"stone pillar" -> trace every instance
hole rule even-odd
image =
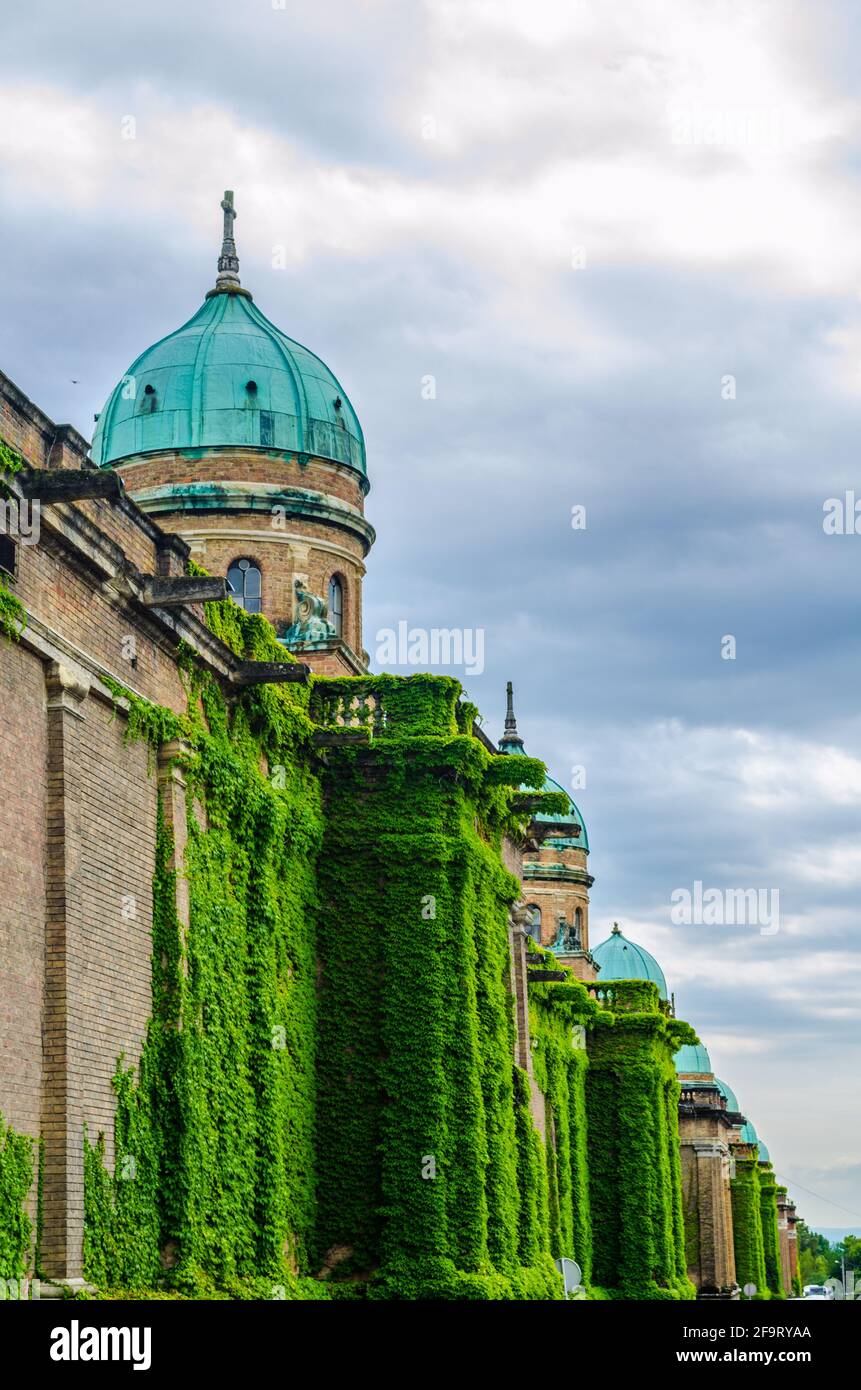
[[[722,1211],[723,1239],[725,1252],[727,1277],[727,1286],[730,1291],[728,1297],[739,1298],[739,1288],[737,1279],[732,1218],[731,1179],[733,1171],[733,1162],[729,1147],[725,1144],[722,1166],[722,1180],[723,1194]]]
[[[787,1239],[789,1255],[789,1265],[791,1278],[789,1287],[791,1290],[799,1272],[797,1236],[796,1229],[797,1221],[796,1208],[794,1202],[789,1202],[787,1212],[788,1228],[788,1235]]]
[[[82,851],[82,842],[79,732],[89,688],[85,675],[53,661],[46,668],[47,700],[47,833],[43,1069],[42,1130],[44,1145],[42,1265],[47,1278],[82,1284],[83,1204],[84,1191],[83,1144],[80,1100],[83,1078],[76,1074],[74,1030],[76,942],[81,930],[82,905],[78,874]]]
[[[171,832],[173,843],[173,856],[166,867],[176,872],[176,908],[178,920],[186,932],[189,926],[189,894],[188,883],[183,870],[188,833],[186,797],[187,785],[182,764],[191,754],[191,746],[185,740],[173,740],[160,746],[158,754],[158,784],[165,827]]]
[[[683,1195],[688,1273],[701,1298],[734,1298],[738,1296],[733,1237],[730,1175],[732,1162],[728,1143],[734,1131],[715,1083],[704,1076],[698,1080],[682,1080],[679,1104],[679,1130],[682,1157]]]
[[[725,1296],[735,1285],[734,1268],[728,1231],[729,1188],[726,1179],[727,1154],[725,1145],[714,1141],[695,1141],[692,1145],[696,1168],[697,1213],[699,1240],[699,1267],[694,1281],[703,1296]]]
[[[789,1206],[786,1188],[778,1187],[777,1194],[779,1253],[782,1280],[784,1289],[788,1294],[792,1294],[792,1274],[790,1258],[789,1227],[788,1210]]]

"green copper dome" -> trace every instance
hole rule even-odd
[[[559,783],[547,776],[541,789],[542,793],[551,793],[560,794],[567,797],[568,809],[565,814],[556,813],[552,814],[537,813],[534,818],[537,822],[556,825],[563,829],[568,828],[569,834],[554,837],[554,844],[569,844],[573,847],[589,850],[588,836],[581,812]]]
[[[715,1077],[716,1084],[726,1101],[726,1107],[728,1111],[740,1113],[740,1107],[734,1092],[730,1087],[719,1078]]]
[[[225,194],[225,238],[216,287],[189,321],[142,353],[114,389],[98,419],[92,445],[92,460],[102,468],[153,451],[237,447],[259,448],[280,453],[314,455],[346,464],[366,476],[365,445],[359,420],[338,380],[319,358],[276,328],[255,305],[249,293],[238,285],[238,263],[232,238],[232,195]]]
[[[665,978],[660,966],[651,954],[626,938],[615,923],[611,934],[603,943],[591,948],[593,956],[600,967],[600,984],[611,980],[634,979],[650,980],[657,984],[661,1000],[667,1000],[668,996]]]
[[[758,1161],[763,1162],[770,1162],[769,1152],[764,1142],[759,1139],[752,1123],[748,1119],[742,1127],[740,1131],[740,1140],[744,1143],[755,1145],[758,1151]]]
[[[677,1074],[703,1074],[712,1075],[712,1067],[707,1049],[701,1044],[694,1045],[683,1045],[674,1055],[674,1063]]]
[[[580,810],[562,786],[548,775],[541,788],[541,792],[559,794],[567,798],[568,806],[566,813],[545,814],[540,812],[533,817],[535,821],[560,827],[563,831],[568,828],[568,835],[554,835],[553,844],[558,846],[580,848],[589,852],[588,833]],[[516,756],[525,756],[525,748],[522,738],[518,735],[513,708],[513,697],[512,682],[507,682],[507,709],[504,732],[498,744],[501,753]],[[519,790],[528,793],[536,789],[523,786]]]

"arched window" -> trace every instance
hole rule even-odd
[[[329,621],[333,627],[337,636],[343,636],[343,587],[341,581],[337,575],[333,575],[329,580],[328,591],[328,611]]]
[[[541,911],[539,906],[533,903],[527,905],[527,911],[529,915],[529,920],[527,926],[527,932],[534,940],[540,944],[541,940]]]
[[[261,571],[249,558],[240,558],[232,562],[227,573],[228,592],[234,601],[250,613],[258,613],[262,612],[261,591]]]
[[[575,939],[578,944],[580,949],[583,949],[583,912],[581,908],[577,907],[574,914]]]

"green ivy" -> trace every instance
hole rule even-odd
[[[24,461],[21,455],[2,440],[0,440],[0,497],[8,498],[10,494],[8,488],[4,482],[2,477],[14,477],[24,467]]]
[[[335,1264],[332,1278],[365,1276],[371,1296],[385,1298],[555,1298],[562,1292],[550,1250],[543,1155],[513,1066],[514,1034],[509,986],[508,910],[520,887],[502,865],[499,845],[513,789],[488,776],[493,760],[471,733],[472,717],[458,714],[459,685],[447,678],[375,678],[315,683],[312,709],[319,722],[330,726],[370,696],[383,694],[387,719],[368,746],[332,748],[324,775],[325,831],[319,872],[321,906],[317,1164],[319,1180],[316,1262]],[[546,774],[539,763],[524,770],[539,785]]]
[[[177,917],[173,838],[159,807],[153,903],[153,1005],[137,1077],[120,1061],[114,1081],[117,1097],[114,1174],[104,1166],[105,1138],[85,1142],[85,1270],[100,1287],[147,1288],[157,1283],[189,1294],[229,1290],[236,1296],[307,1297],[307,1254],[314,1222],[315,863],[322,832],[318,776],[308,753],[312,728],[307,713],[309,689],[291,684],[250,689],[229,709],[219,688],[180,653],[188,694],[188,712],[180,717],[114,686],[114,695],[128,704],[127,738],[144,738],[154,746],[181,737],[189,751],[179,756],[187,785],[187,841],[184,864],[191,913],[187,930]],[[262,621],[228,603],[207,605],[210,627],[247,659],[291,660]],[[326,1289],[314,1283],[314,1297],[326,1297]]]
[[[25,1206],[34,1178],[33,1141],[29,1136],[19,1134],[4,1123],[2,1112],[0,1112],[0,1278],[18,1280],[26,1274],[32,1236],[32,1225]]]
[[[760,1209],[763,1245],[763,1253],[767,1286],[773,1298],[785,1298],[780,1256],[777,1203],[777,1188],[776,1179],[771,1165],[759,1163],[758,1170],[760,1193]]]
[[[18,598],[14,595],[0,577],[0,630],[8,640],[17,640],[27,625],[27,615],[24,607]]]
[[[761,1208],[761,1199],[757,1159],[735,1156],[735,1175],[731,1180],[731,1192],[736,1278],[741,1288],[751,1285],[756,1287],[758,1299],[769,1299],[769,1292],[765,1261]]]
[[[668,1017],[661,1007],[656,986],[650,982],[613,981],[612,1013],[598,1015],[589,1038],[589,1066],[586,1079],[587,1116],[589,1137],[589,1189],[594,1238],[592,1278],[614,1298],[670,1300],[695,1298],[695,1289],[687,1277],[678,1126],[678,1085],[672,1058],[680,1044],[697,1040],[690,1026]]]
[[[519,788],[543,786],[546,770],[536,759],[495,759],[473,734],[475,712],[451,678],[379,676],[255,686],[230,701],[183,647],[178,656],[188,701],[181,716],[111,685],[128,712],[127,736],[158,748],[172,741],[186,783],[188,926],[179,921],[173,835],[159,804],[153,901],[152,1011],[137,1072],[118,1059],[112,1173],[103,1136],[85,1137],[85,1272],[101,1288],[212,1297],[558,1299],[563,1293],[554,1258],[576,1257],[593,1295],[687,1298],[673,1051],[696,1035],[667,1016],[652,985],[615,985],[610,1013],[576,980],[530,987],[531,1056],[544,1110],[546,1143],[535,1127],[531,1079],[516,1065],[507,914],[521,887],[502,864],[502,839],[527,823],[514,805]],[[245,660],[292,660],[266,621],[227,602],[206,605],[209,629]],[[331,739],[346,723],[366,732],[364,741]]]

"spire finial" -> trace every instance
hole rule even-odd
[[[240,287],[239,264],[234,237],[233,225],[237,216],[233,203],[234,195],[232,190],[226,190],[220,205],[223,211],[223,239],[221,253],[218,260],[218,274],[215,289],[228,290]]]
[[[506,733],[511,732],[516,734],[516,720],[513,705],[513,685],[511,681],[508,681],[506,686],[507,704],[507,708],[505,722],[505,729]]]
[[[523,750],[523,742],[518,733],[513,704],[513,682],[508,681],[506,687],[507,704],[503,735],[499,743],[500,751],[507,752]]]
[[[619,926],[618,922],[614,922],[612,928],[612,934],[621,934],[621,930]]]

